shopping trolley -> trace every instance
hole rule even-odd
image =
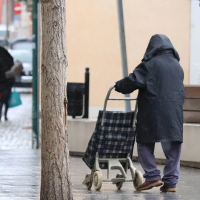
[[[96,125],[95,130],[89,141],[88,146],[84,155],[82,159],[91,170],[91,173],[86,174],[85,179],[83,182],[87,189],[92,188],[92,182],[95,190],[100,190],[102,186],[102,182],[111,182],[116,185],[118,189],[122,188],[124,182],[132,182],[135,188],[143,182],[143,178],[142,173],[135,168],[131,160],[132,156],[135,139],[135,129],[137,110],[137,98],[131,98],[127,97],[123,98],[111,98],[110,94],[112,90],[115,86],[113,86],[108,90],[104,105],[103,111],[99,111]],[[136,100],[135,111],[127,112],[120,112],[106,111],[107,101],[110,100]],[[118,170],[120,171],[115,178],[110,179],[109,176],[111,170]],[[107,169],[107,179],[103,180],[102,175],[102,169]],[[129,168],[130,170],[132,179],[127,179],[127,172]]]

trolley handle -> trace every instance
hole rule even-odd
[[[102,127],[105,119],[105,115],[107,103],[108,100],[128,100],[128,101],[132,100],[136,100],[135,110],[134,115],[132,126],[133,127],[135,127],[136,118],[138,107],[138,105],[137,98],[126,97],[122,98],[110,98],[110,94],[111,92],[115,87],[115,85],[112,85],[109,89],[106,96],[104,103],[103,112],[101,124]]]

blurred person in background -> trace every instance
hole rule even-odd
[[[129,76],[116,82],[115,90],[124,94],[130,93],[137,89],[139,90],[138,97],[138,108],[136,129],[136,133],[138,153],[139,160],[144,170],[145,174],[144,173],[145,182],[141,185],[137,187],[138,191],[151,189],[154,187],[162,186],[160,189],[161,192],[176,192],[176,185],[178,181],[180,169],[180,163],[181,147],[183,140],[183,104],[185,95],[183,82],[184,76],[183,70],[179,63],[180,59],[178,53],[167,36],[161,34],[152,35],[142,61]],[[161,180],[160,170],[158,170],[155,161],[154,153],[155,143],[160,142],[167,161],[167,163],[164,169],[164,175]]]
[[[0,120],[1,122],[3,104],[4,106],[5,104],[5,110],[4,114],[5,120],[6,122],[8,120],[7,116],[8,108],[8,101],[11,95],[11,90],[13,86],[15,81],[15,77],[19,75],[22,71],[23,67],[21,63],[21,62],[18,61],[14,62],[13,58],[10,54],[4,47],[0,46]]]

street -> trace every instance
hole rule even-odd
[[[23,105],[13,108],[8,111],[8,117],[9,121],[7,122],[2,121],[0,125],[0,196],[0,200],[38,200],[40,193],[40,168],[41,170],[40,161],[41,155],[40,150],[31,149],[31,94],[21,94]],[[75,200],[129,200],[134,199],[143,200],[141,199],[150,200],[175,200],[179,199],[188,200],[200,200],[200,194],[199,188],[200,182],[200,169],[181,167],[180,178],[176,193],[160,193],[159,188],[155,188],[142,192],[135,191],[132,183],[124,183],[124,184],[121,190],[117,190],[115,185],[108,183],[103,183],[101,191],[96,191],[92,188],[89,192],[82,183],[87,172],[90,172],[88,168],[80,157],[70,157],[70,169],[74,199]],[[134,163],[137,169],[143,172],[143,171],[139,163]],[[117,171],[113,171],[110,175],[115,178]],[[157,167],[162,171],[164,167],[162,164]],[[103,170],[103,176],[105,177],[107,171]],[[130,174],[128,174],[129,178]]]

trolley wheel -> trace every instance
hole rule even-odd
[[[95,189],[96,190],[100,190],[102,186],[102,176],[100,172],[98,171],[96,171],[93,176],[93,185]]]
[[[92,186],[92,182],[88,182],[87,184],[86,182],[86,187],[89,191],[90,190]]]
[[[117,189],[121,189],[123,185],[123,182],[120,182],[116,183],[116,185]],[[123,178],[123,175],[119,174],[118,175],[117,173],[116,178]]]
[[[135,189],[140,185],[143,183],[143,176],[141,172],[137,170],[135,172],[135,177],[133,181],[133,182]]]
[[[87,175],[86,173],[85,179],[84,183],[85,182],[84,184],[88,190],[91,189],[92,185],[91,174],[89,172]],[[88,176],[90,178],[90,182],[86,182],[87,179],[88,181]]]

